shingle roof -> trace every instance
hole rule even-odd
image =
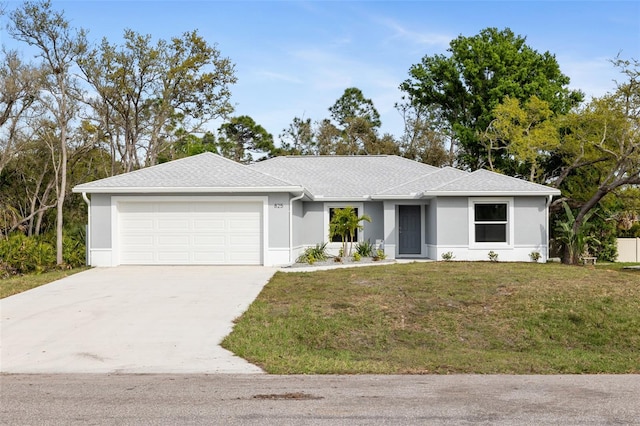
[[[482,169],[480,169],[433,189],[433,192],[439,195],[447,194],[456,195],[486,195],[489,193],[494,195],[503,194],[507,195],[528,194],[555,195],[559,195],[560,191],[556,189],[523,180]]]
[[[396,156],[287,156],[274,158],[246,166],[211,153],[197,155],[73,187],[73,192],[102,193],[171,193],[226,192],[299,192],[304,190],[307,195],[315,199],[336,200],[415,198],[442,195],[462,196],[471,195],[559,195],[559,190],[481,169],[471,173],[448,167],[442,169]]]
[[[198,155],[192,156],[123,174],[79,185],[73,188],[74,192],[102,193],[111,192],[168,192],[172,191],[189,192],[201,192],[206,190],[261,191],[277,188],[281,190],[301,190],[300,186],[286,182],[212,153],[205,153]]]
[[[405,183],[422,175],[435,172],[439,170],[435,167],[396,156],[379,155],[381,156],[283,156],[252,164],[251,168],[290,182],[302,185],[316,198],[363,198],[371,196],[383,190]]]
[[[406,196],[417,197],[421,196],[425,193],[433,190],[438,187],[448,183],[454,180],[468,175],[469,173],[450,167],[446,167],[413,179],[413,180],[377,193],[376,196],[380,198],[388,198],[396,196]]]

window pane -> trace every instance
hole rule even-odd
[[[507,204],[503,203],[498,204],[475,204],[475,221],[507,221]]]
[[[506,224],[475,224],[475,236],[476,242],[507,242],[506,237]]]

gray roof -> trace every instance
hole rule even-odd
[[[438,168],[397,156],[378,155],[380,156],[283,156],[252,164],[251,168],[290,182],[294,182],[303,186],[316,198],[324,198],[337,199],[346,198],[350,199],[367,198],[386,189],[400,185],[414,179],[419,176],[438,171]]]
[[[560,195],[560,191],[556,189],[523,180],[482,169],[480,169],[433,189],[433,193],[439,195],[535,195],[539,194],[550,195]]]
[[[151,192],[242,192],[295,191],[301,191],[302,187],[281,180],[233,161],[212,153],[204,153],[119,175],[79,185],[73,188],[74,192],[100,193]]]
[[[191,193],[214,192],[304,192],[310,199],[325,200],[349,200],[418,198],[448,195],[454,196],[491,195],[559,195],[559,190],[481,169],[471,173],[449,167],[438,168],[401,157],[385,155],[373,156],[289,156],[277,157],[246,166],[212,153],[204,153],[198,155],[79,185],[73,188],[73,192],[100,193]]]
[[[379,191],[376,198],[385,198],[404,197],[419,198],[425,193],[433,190],[456,179],[467,176],[469,174],[461,170],[450,167],[446,167],[419,177],[395,187],[390,188],[384,191]]]

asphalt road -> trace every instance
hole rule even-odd
[[[514,376],[497,375],[405,376],[286,376],[256,375],[104,375],[92,374],[76,375],[58,374],[54,375],[0,375],[0,422],[4,425],[104,425],[111,424],[178,425],[362,425],[366,424],[447,425],[489,424],[494,425],[600,425],[613,424],[640,425],[640,375]]]

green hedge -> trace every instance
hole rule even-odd
[[[55,235],[35,236],[30,237],[20,233],[15,233],[0,241],[0,276],[5,276],[34,273],[40,273],[57,268],[56,261]],[[73,230],[64,234],[63,245],[63,267],[77,267],[85,264],[85,245],[83,231]]]

